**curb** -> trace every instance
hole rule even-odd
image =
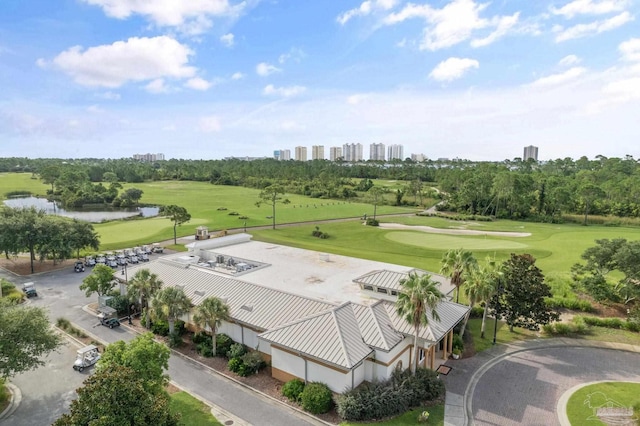
[[[16,386],[10,383],[5,384],[10,394],[10,399],[9,404],[1,414],[0,412],[0,420],[4,419],[12,415],[19,406],[22,399],[22,395],[20,389]]]

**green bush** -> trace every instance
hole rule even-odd
[[[235,373],[239,373],[239,372],[243,365],[242,360],[239,358],[231,358],[228,362],[227,367],[229,370]]]
[[[282,388],[282,395],[289,399],[291,401],[299,403],[300,402],[301,394],[305,387],[305,382],[299,379],[293,379],[284,384]]]
[[[454,349],[458,349],[461,351],[463,351],[464,347],[463,341],[460,335],[458,334],[454,334],[453,337],[452,348]]]
[[[14,304],[21,304],[25,297],[23,293],[17,292],[13,292],[8,294],[3,298]]]
[[[332,408],[333,400],[333,394],[326,384],[318,382],[311,382],[306,385],[300,396],[301,405],[303,409],[313,414],[320,414],[328,412]]]
[[[169,333],[168,337],[169,345],[170,348],[180,347],[183,343],[182,336],[178,330],[176,330],[172,333]]]
[[[0,279],[1,294],[6,295],[13,292],[17,290],[16,289],[15,285],[8,281],[4,279]]]
[[[71,324],[69,320],[63,317],[59,317],[56,321],[56,323],[57,327],[62,328],[60,329],[66,330],[71,327]]]
[[[474,305],[470,313],[470,318],[482,318],[484,314],[484,306]]]
[[[151,324],[151,331],[155,334],[163,336],[168,336],[169,332],[169,326],[168,322],[159,320],[157,321],[153,321]]]
[[[193,334],[192,340],[194,344],[199,345],[197,344],[208,342],[211,347],[212,341],[212,340],[211,336],[204,332],[197,332]]]
[[[366,221],[366,225],[371,226],[379,226],[379,221],[377,219],[369,218]]]
[[[246,368],[249,375],[258,373],[262,369],[267,366],[261,355],[259,351],[255,350],[257,351],[252,351],[247,353],[241,357],[241,359]]]
[[[234,343],[230,336],[222,333],[216,335],[216,356],[226,357],[231,347]]]
[[[576,311],[587,312],[594,312],[595,310],[593,306],[589,301],[572,298],[560,297],[555,297],[551,298],[546,298],[545,303],[547,307],[554,309],[564,308]]]
[[[121,295],[118,293],[111,295],[111,298],[107,300],[106,305],[116,310],[119,315],[126,314],[129,303],[128,299],[125,295]]]
[[[569,324],[563,323],[556,323],[555,326],[555,334],[560,335],[568,335],[572,333],[572,329]]]
[[[342,419],[350,421],[365,421],[384,418],[397,415],[410,409],[441,398],[444,394],[444,385],[435,372],[425,368],[419,368],[413,376],[409,370],[394,372],[392,377],[384,381],[372,383],[365,383],[354,389],[337,396],[337,411]]]
[[[245,345],[238,343],[233,343],[227,353],[227,358],[231,359],[236,358],[240,358],[247,353],[247,348]]]
[[[210,340],[208,344],[206,342],[202,342],[196,345],[196,349],[199,354],[205,357],[212,357],[213,355],[213,350],[212,345]]]

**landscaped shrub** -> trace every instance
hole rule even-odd
[[[583,318],[579,316],[573,318],[572,323],[563,323],[559,322],[551,323],[543,325],[542,329],[545,334],[550,335],[560,335],[564,336],[574,334],[578,335],[587,333],[588,329]]]
[[[551,298],[546,298],[545,303],[547,307],[554,309],[564,308],[576,311],[588,312],[592,312],[595,310],[592,305],[589,301],[571,298],[561,297],[555,297]]]
[[[236,358],[240,358],[247,353],[247,347],[244,345],[239,343],[235,343],[230,346],[230,348],[227,353],[227,358],[231,359]]]
[[[211,347],[212,341],[212,337],[204,332],[197,332],[193,334],[192,339],[193,343],[197,345],[203,343],[208,343]]]
[[[229,335],[222,333],[216,335],[216,356],[226,357],[231,347],[234,343],[234,342]]]
[[[24,297],[25,297],[23,293],[17,292],[13,291],[15,292],[10,293],[4,297],[8,301],[13,304],[19,304],[23,301]]]
[[[159,320],[151,322],[151,331],[155,334],[163,336],[168,336],[169,332],[169,326],[168,322]]]
[[[470,314],[470,318],[482,318],[484,314],[484,307],[482,306],[475,305],[471,310]]]
[[[458,349],[461,351],[463,351],[464,346],[463,341],[460,335],[458,334],[454,334],[453,337],[452,348],[454,349]]]
[[[333,394],[326,384],[318,382],[311,382],[306,385],[300,396],[301,405],[303,409],[313,414],[320,414],[328,412],[332,408],[333,400]]]
[[[411,408],[439,399],[444,395],[444,385],[439,379],[436,373],[430,369],[418,368],[415,375],[411,374],[409,370],[394,372],[393,376],[387,380],[374,383],[366,383],[355,389],[345,392],[337,397],[337,411],[341,418],[350,421],[364,421],[378,419],[396,415],[406,411]]]
[[[262,369],[267,366],[259,351],[255,350],[257,351],[252,351],[247,353],[241,357],[241,359],[246,368],[249,375],[258,373]]]
[[[66,330],[71,327],[71,324],[69,320],[63,317],[59,317],[56,321],[56,326],[63,330]]]
[[[371,218],[368,218],[366,221],[366,225],[371,226],[379,226],[379,221],[375,219]]]
[[[210,339],[208,345],[206,342],[202,342],[196,345],[196,349],[199,354],[205,357],[212,357],[213,355],[213,348]]]
[[[293,379],[284,384],[281,391],[283,396],[294,402],[300,403],[301,394],[305,387],[305,382],[299,379]]]
[[[121,295],[118,293],[111,295],[111,298],[107,300],[106,305],[116,310],[118,314],[127,314],[127,308],[129,303],[128,299],[125,295]]]
[[[241,359],[239,358],[231,358],[228,362],[227,367],[231,372],[237,373],[239,372],[243,364]]]
[[[183,343],[182,337],[179,331],[175,330],[173,333],[169,333],[168,337],[169,345],[171,348],[180,347]]]
[[[14,284],[4,279],[0,279],[1,294],[6,295],[15,291],[16,291]]]

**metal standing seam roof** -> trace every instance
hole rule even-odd
[[[186,294],[192,301],[193,305],[198,305],[207,297],[214,296],[222,299],[230,308],[230,314],[233,319],[259,330],[266,330],[336,307],[336,305],[266,287],[213,273],[193,265],[188,265],[162,259],[130,267],[128,276],[132,277],[138,269],[147,269],[152,273],[157,274],[165,286],[179,286],[183,288]]]
[[[355,367],[373,352],[373,351],[363,340],[351,301],[342,305],[326,311],[276,328],[260,334],[260,338],[272,343],[283,346],[300,353],[332,364],[347,369],[351,369]]]
[[[404,335],[396,331],[389,315],[381,301],[369,306],[354,304],[352,306],[357,319],[364,342],[372,347],[386,351],[389,351],[404,339]]]
[[[436,343],[448,332],[459,323],[471,308],[467,306],[444,300],[437,305],[436,310],[439,316],[440,321],[435,320],[432,315],[431,310],[427,310],[428,325],[420,327],[419,337],[432,343]],[[393,324],[394,329],[407,336],[413,336],[415,331],[412,325],[403,318],[398,315],[395,303],[384,300],[383,304]]]
[[[402,288],[400,281],[407,278],[410,273],[416,273],[420,276],[427,274],[442,287],[443,285],[447,286],[449,282],[446,277],[422,270],[418,269],[414,269],[408,272],[400,272],[385,270],[379,270],[368,273],[354,279],[353,282],[364,285],[367,285],[394,290],[400,292]]]

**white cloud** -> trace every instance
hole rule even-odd
[[[244,78],[246,76],[243,73],[239,72],[235,72],[231,77],[232,80],[240,80]]]
[[[477,60],[466,58],[461,58],[451,57],[446,60],[441,62],[433,69],[429,75],[433,79],[442,82],[448,82],[462,77],[468,70],[479,68],[479,63]]]
[[[234,17],[239,15],[246,6],[246,2],[241,2],[236,5],[231,5],[228,0],[193,0],[187,1],[165,0],[82,0],[89,4],[101,7],[106,15],[118,19],[126,19],[135,14],[140,15],[159,26],[180,27],[192,34],[204,31],[211,26],[210,17]]]
[[[274,73],[282,71],[281,69],[274,66],[265,62],[261,62],[263,63],[259,63],[256,67],[256,73],[261,76],[267,76]]]
[[[365,101],[369,96],[368,94],[353,94],[355,95],[348,96],[347,99],[347,103],[351,105],[356,105],[361,103]]]
[[[209,81],[203,79],[199,77],[195,77],[190,79],[185,83],[185,87],[191,88],[192,89],[201,91],[205,91],[212,87],[213,83]]]
[[[494,42],[500,38],[506,35],[518,22],[519,17],[520,13],[518,12],[513,15],[509,16],[504,16],[497,18],[493,18],[497,23],[495,24],[496,28],[493,32],[486,37],[481,39],[475,39],[471,41],[471,47],[483,47],[488,45]]]
[[[278,96],[286,98],[293,97],[301,94],[306,91],[306,87],[302,86],[275,87],[275,86],[270,84],[266,86],[263,90],[263,95],[274,96]]]
[[[538,79],[531,83],[530,86],[538,88],[556,86],[575,80],[586,72],[586,68],[580,67],[574,67],[562,73],[552,75]]]
[[[294,121],[290,120],[284,120],[280,125],[280,129],[287,132],[300,131],[305,129],[305,126],[301,125],[298,123]]]
[[[99,94],[96,94],[96,96],[106,100],[119,100],[121,99],[121,95],[117,93],[109,91]]]
[[[305,52],[298,48],[291,48],[288,52],[280,55],[278,61],[281,64],[283,64],[290,60],[292,60],[296,62],[300,62],[306,55]]]
[[[481,13],[488,7],[488,3],[481,4],[471,0],[453,0],[441,9],[436,9],[427,4],[421,5],[410,3],[406,4],[404,8],[398,12],[389,14],[382,22],[388,25],[393,25],[414,18],[423,18],[428,24],[423,31],[423,38],[420,44],[420,50],[437,50],[455,45],[471,38],[474,31],[490,28],[495,30],[486,37],[472,40],[472,46],[476,47],[485,46],[506,35],[518,23],[519,13],[509,16],[496,16],[490,19],[480,17]]]
[[[147,92],[154,94],[168,93],[171,89],[169,87],[165,85],[165,83],[164,79],[160,78],[154,80],[149,83],[144,87]]]
[[[196,73],[196,68],[188,65],[189,58],[193,53],[188,47],[167,36],[160,36],[152,38],[130,38],[126,41],[119,41],[109,45],[103,45],[89,48],[83,51],[82,46],[75,46],[59,54],[51,61],[52,65],[69,75],[79,84],[89,86],[100,86],[114,88],[119,87],[130,81],[142,81],[166,77],[182,79],[191,77]]]
[[[581,61],[581,59],[575,55],[568,55],[560,60],[558,64],[562,67],[570,67],[570,66],[579,64]]]
[[[377,10],[384,11],[392,9],[398,2],[395,0],[367,0],[362,2],[358,8],[355,8],[342,13],[335,20],[342,25],[344,25],[351,19],[358,16],[366,16]]]
[[[233,33],[229,33],[225,34],[220,37],[220,42],[227,47],[233,47],[235,43],[234,37],[235,37]]]
[[[618,48],[622,54],[624,60],[631,61],[640,61],[640,38],[633,38],[620,44]]]
[[[88,113],[89,112],[94,113],[101,113],[105,111],[97,105],[92,105],[87,108]]]
[[[220,132],[222,128],[219,117],[217,116],[209,116],[200,118],[199,124],[199,128],[201,132],[208,133]]]
[[[605,20],[595,21],[588,24],[579,24],[563,30],[556,36],[556,42],[561,42],[573,39],[581,38],[590,35],[597,34],[615,29],[625,24],[634,20],[634,18],[629,12],[625,11],[611,18]]]
[[[583,14],[596,15],[606,14],[616,12],[624,11],[629,4],[629,0],[574,0],[559,8],[551,7],[550,9],[553,14],[557,15],[561,15],[568,19],[573,18],[574,16]]]

